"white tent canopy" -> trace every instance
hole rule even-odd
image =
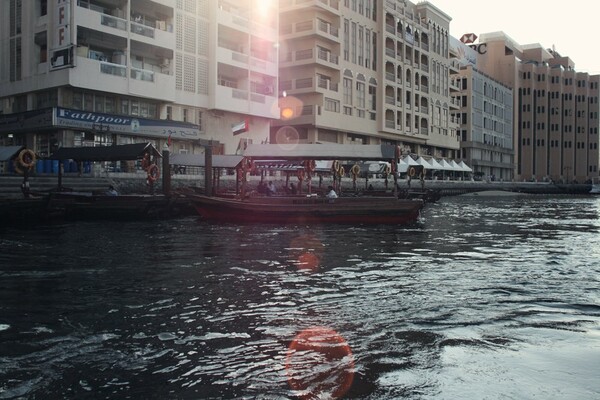
[[[415,161],[420,165],[421,165],[426,169],[432,169],[433,167],[431,163],[427,160],[422,157],[420,157]]]
[[[458,165],[462,168],[464,172],[472,172],[473,170],[463,161],[461,161]]]
[[[434,158],[432,158],[430,162],[432,166],[431,169],[436,170],[442,170],[445,168]]]

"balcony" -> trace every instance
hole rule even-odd
[[[302,38],[309,36],[317,36],[320,38],[336,43],[340,43],[339,33],[339,29],[327,22],[320,19],[315,20],[307,20],[298,22],[294,22],[287,25],[282,25],[280,30],[281,34],[285,39]]]
[[[127,76],[127,65],[79,56],[77,58],[77,67],[73,69],[69,76],[71,85],[89,89],[125,95],[137,95],[149,98],[158,99],[166,101],[175,101],[175,80],[174,76],[136,68],[131,68],[129,80]]]
[[[339,0],[281,0],[279,4],[279,8],[280,12],[296,12],[296,11],[308,8],[316,9],[326,11],[332,15],[339,16]]]

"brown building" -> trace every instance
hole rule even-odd
[[[598,177],[599,154],[598,143],[599,118],[600,106],[598,102],[600,76],[576,71],[574,62],[550,49],[545,49],[538,44],[520,45],[502,32],[481,34],[478,43],[471,46],[478,52],[477,64],[479,69],[506,85],[514,89],[514,118],[515,176],[516,180],[534,180],[575,181],[582,182]]]

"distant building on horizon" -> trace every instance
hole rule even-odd
[[[514,90],[514,120],[515,179],[520,180],[584,182],[598,177],[600,160],[598,131],[600,127],[600,115],[599,92],[600,76],[576,71],[574,62],[551,49],[545,49],[540,44],[520,45],[502,32],[480,34],[478,42],[470,45],[477,53],[477,69]]]

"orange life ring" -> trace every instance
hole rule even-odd
[[[20,163],[16,160],[14,160],[13,164],[14,170],[17,174],[22,175],[24,175],[24,171],[21,167]]]
[[[145,153],[141,161],[141,166],[143,170],[147,170],[150,166],[150,157],[149,153]]]
[[[358,164],[354,164],[351,169],[352,174],[356,177],[357,176],[359,175],[360,171],[360,166]]]
[[[426,171],[424,167],[421,171],[420,176],[422,178],[424,178],[426,174]]]
[[[307,171],[312,172],[316,169],[316,161],[314,160],[306,160],[304,164]]]
[[[157,165],[155,164],[153,164],[149,166],[147,170],[147,175],[148,179],[150,182],[154,182],[159,178],[160,172],[160,171]]]
[[[338,170],[337,171],[339,177],[343,177],[345,174],[345,170],[343,166],[340,166]]]
[[[36,156],[34,152],[32,150],[28,149],[22,149],[17,158],[18,163],[23,167],[28,169],[32,168],[35,164],[36,160]]]
[[[297,176],[300,181],[303,181],[305,177],[305,173],[303,169],[298,169],[297,172]]]
[[[385,168],[385,171],[386,175],[390,175],[392,171],[392,169],[391,165],[387,164]]]
[[[414,177],[416,172],[415,168],[414,167],[410,167],[409,171],[409,175],[410,177]]]

